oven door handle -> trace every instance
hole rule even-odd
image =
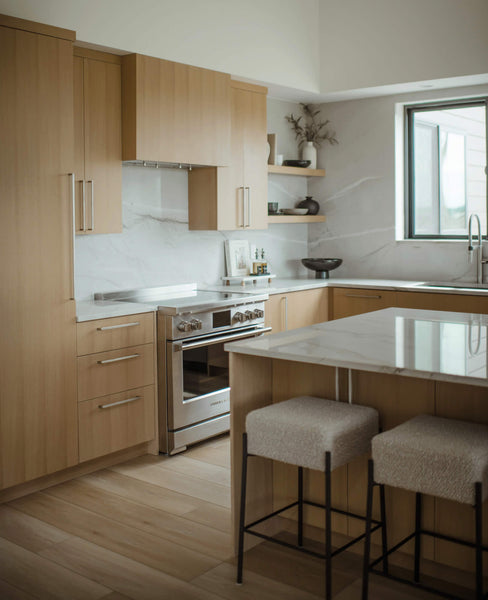
[[[247,338],[259,336],[272,330],[272,327],[266,327],[262,328],[259,328],[251,332],[221,336],[212,338],[205,340],[201,340],[194,342],[177,342],[173,343],[173,351],[180,351],[190,349],[195,349],[212,345],[224,342],[229,342]]]

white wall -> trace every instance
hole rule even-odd
[[[454,241],[433,242],[425,241],[396,241],[395,218],[396,205],[395,189],[397,181],[395,175],[395,104],[400,103],[488,94],[488,86],[479,86],[474,88],[415,94],[366,99],[326,104],[322,106],[323,115],[330,119],[339,139],[339,146],[325,146],[319,152],[318,163],[327,170],[325,179],[315,179],[309,183],[309,190],[321,203],[322,212],[326,215],[326,223],[310,225],[309,250],[310,256],[344,258],[344,264],[331,275],[358,277],[418,279],[427,280],[475,280],[475,265],[468,265],[467,243]]]
[[[320,0],[320,23],[319,28],[321,73],[320,86],[322,93],[444,78],[486,73],[488,62],[488,2],[484,0]]]
[[[318,91],[319,76],[318,53],[318,0],[139,0],[0,0],[0,13],[76,30],[78,40],[122,50],[140,53],[224,72],[239,76],[306,90]]]

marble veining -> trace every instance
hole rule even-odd
[[[288,332],[277,333],[248,341],[236,342],[226,345],[226,350],[238,353],[360,370],[469,384],[488,387],[488,316],[425,310],[390,308],[324,323]]]

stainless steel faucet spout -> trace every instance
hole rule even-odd
[[[468,223],[468,251],[469,257],[468,259],[471,264],[472,261],[474,248],[473,243],[472,224],[474,219],[477,224],[477,247],[476,245],[477,253],[477,283],[483,283],[483,264],[488,262],[488,260],[484,260],[482,255],[483,253],[483,241],[481,231],[481,223],[478,215],[474,213],[470,215]]]

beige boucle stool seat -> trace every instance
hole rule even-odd
[[[248,453],[283,462],[321,471],[325,470],[325,454],[328,450],[331,454],[331,471],[370,451],[371,440],[378,431],[378,412],[373,408],[308,396],[297,397],[250,412],[246,419],[246,430],[248,438]]]
[[[482,553],[488,550],[483,544],[482,505],[488,494],[488,426],[480,424],[427,415],[420,415],[372,439],[372,458],[369,462],[366,528],[364,555],[362,600],[368,600],[368,589],[369,573],[373,572],[445,597],[459,598],[451,593],[420,582],[421,538],[427,536],[445,540],[474,549],[475,563],[475,600],[483,600],[483,564]],[[396,487],[415,492],[415,530],[372,562],[370,560],[373,489],[375,485]],[[429,495],[472,505],[474,509],[474,542],[446,535],[423,527],[422,510],[423,493]],[[397,576],[385,571],[375,570],[375,566],[412,539],[415,541],[413,579]]]
[[[400,425],[375,437],[372,442],[372,456],[374,463],[374,479],[378,483],[470,504],[475,503],[474,485],[477,481],[482,483],[482,501],[488,496],[488,426],[427,415],[420,415]]]
[[[243,435],[243,447],[237,576],[237,582],[242,583],[244,547],[244,534],[250,534],[269,541],[289,547],[325,560],[325,599],[332,600],[332,581],[331,561],[333,557],[364,538],[365,534],[360,535],[332,551],[331,515],[332,511],[365,521],[365,516],[333,508],[331,501],[331,471],[370,451],[372,438],[378,432],[379,422],[378,412],[373,408],[309,396],[293,398],[252,411],[246,417],[246,431]],[[245,523],[246,488],[247,484],[247,465],[249,457],[261,457],[298,466],[297,500],[249,524]],[[307,505],[325,509],[325,552],[321,554],[306,548],[303,540],[304,508]],[[291,544],[276,537],[266,535],[254,528],[258,525],[295,506],[298,508],[297,529],[297,544]],[[304,499],[304,468],[323,471],[325,504]],[[384,490],[380,487],[381,521],[372,520],[372,531],[381,528],[385,531],[383,524],[385,519]],[[386,552],[386,538],[383,532],[383,548]]]

